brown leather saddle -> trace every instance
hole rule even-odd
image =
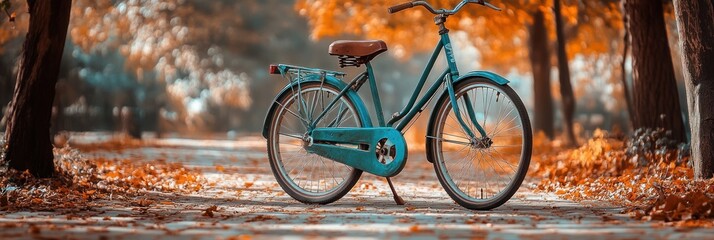
[[[388,50],[386,43],[381,40],[339,40],[332,43],[329,47],[329,55],[337,55],[340,61],[340,67],[351,66],[359,67],[360,65],[368,62],[381,53]]]

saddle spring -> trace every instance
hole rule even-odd
[[[365,63],[368,61],[366,57],[359,57],[343,55],[339,55],[338,58],[340,67],[343,68],[349,66],[360,67],[360,65]]]

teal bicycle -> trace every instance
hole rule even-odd
[[[341,80],[346,74],[341,72],[281,64],[270,66],[269,73],[281,75],[290,82],[277,96],[267,114],[262,134],[266,138],[271,168],[280,186],[292,197],[300,202],[312,204],[326,204],[340,199],[355,185],[363,171],[388,178],[400,173],[406,163],[408,153],[407,144],[403,135],[418,114],[422,112],[432,99],[436,99],[425,136],[427,160],[433,163],[439,182],[453,200],[464,207],[477,210],[487,210],[500,206],[510,199],[518,189],[527,173],[532,151],[532,132],[526,109],[515,91],[508,85],[509,81],[493,72],[475,71],[461,74],[457,67],[447,29],[444,24],[448,17],[455,14],[466,5],[473,3],[501,11],[496,7],[482,0],[464,0],[453,9],[435,9],[424,1],[414,1],[390,7],[389,12],[394,13],[420,5],[436,15],[434,19],[441,38],[425,68],[408,103],[400,112],[394,113],[388,121],[384,117],[371,60],[381,53],[387,51],[387,45],[381,40],[355,41],[336,41],[330,45],[328,54],[338,56],[340,67],[366,67],[365,71],[346,83]],[[443,49],[448,66],[419,99],[420,94],[437,58]],[[377,120],[375,126],[365,105],[357,92],[367,81],[370,88]],[[391,189],[398,198],[390,181]]]

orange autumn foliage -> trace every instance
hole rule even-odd
[[[544,152],[535,156],[531,176],[543,178],[537,185],[540,190],[554,192],[569,200],[606,200],[618,205],[625,206],[634,217],[641,219],[673,221],[688,221],[714,218],[714,180],[694,180],[693,170],[689,163],[688,150],[683,144],[679,146],[667,138],[667,133],[661,130],[639,130],[627,140],[598,129],[587,143],[578,149],[557,151],[553,153]]]
[[[405,59],[418,52],[430,51],[437,39],[437,30],[432,21],[432,15],[419,7],[391,15],[387,13],[387,8],[408,0],[380,0],[376,1],[356,0],[350,1],[328,0],[299,0],[295,6],[296,10],[308,19],[312,30],[311,38],[316,39],[346,35],[353,35],[368,39],[383,39],[390,45],[391,51],[397,58]],[[490,1],[503,9],[502,13],[475,5],[468,5],[447,21],[447,28],[451,29],[456,39],[462,39],[478,48],[481,58],[480,62],[490,68],[527,71],[528,36],[527,29],[532,22],[531,13],[540,8],[546,13],[546,21],[550,39],[555,41],[554,21],[551,1],[521,0]],[[582,1],[564,0],[563,11],[568,41],[567,48],[571,58],[578,54],[588,55],[611,54],[616,53],[620,48],[622,24],[622,17],[618,1]],[[436,7],[450,9],[461,1],[453,0],[432,0],[428,3]]]

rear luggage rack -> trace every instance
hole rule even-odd
[[[310,68],[290,65],[282,64],[276,64],[278,65],[271,64],[269,68],[269,74],[280,74],[286,77],[290,77],[287,75],[293,75],[297,77],[302,77],[300,76],[311,74],[328,75],[338,77],[342,77],[346,75],[346,74],[342,72],[326,70],[314,68]]]

